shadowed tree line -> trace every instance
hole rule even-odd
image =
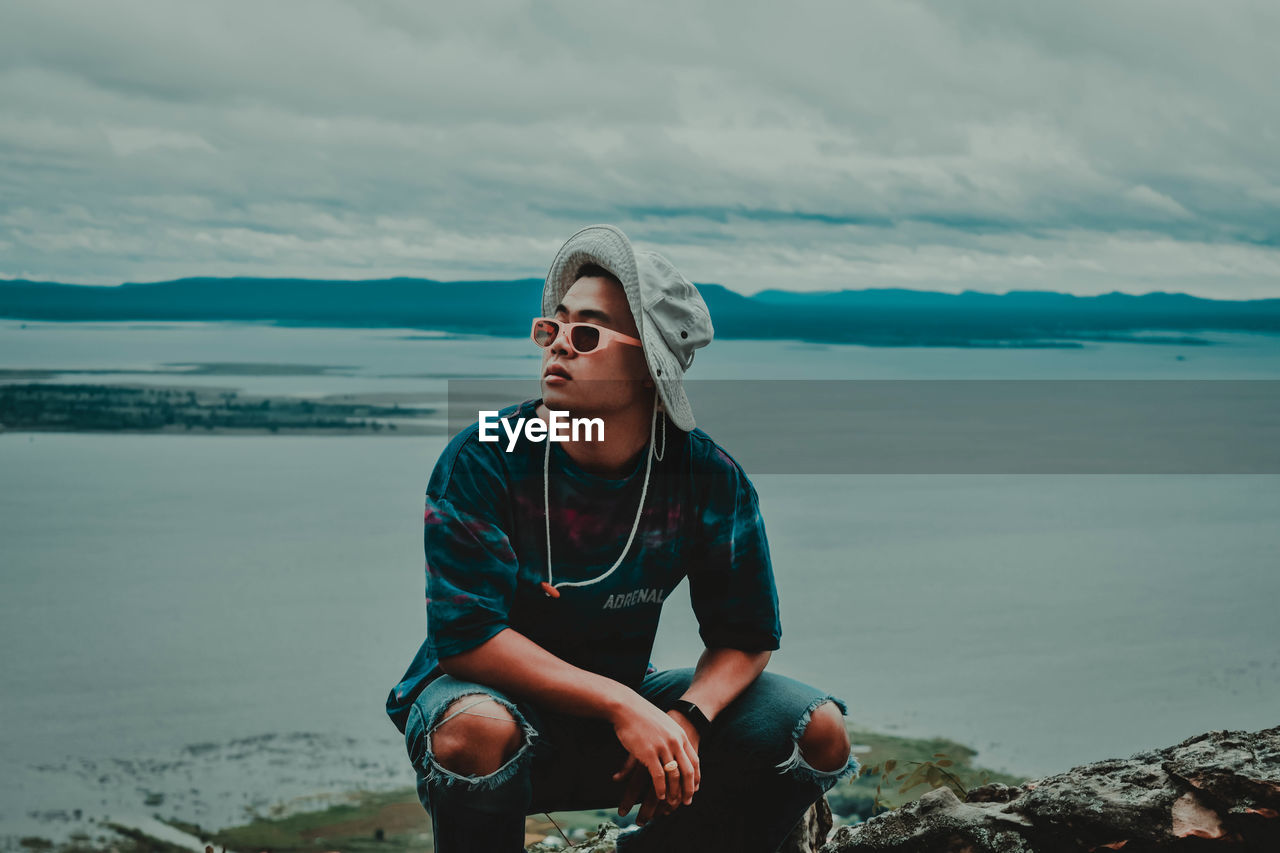
[[[9,430],[89,431],[137,431],[252,430],[256,431],[337,430],[363,432],[398,431],[398,424],[384,420],[420,417],[431,414],[432,410],[323,401],[288,398],[242,397],[237,392],[98,385],[32,383],[0,385],[0,426]]]

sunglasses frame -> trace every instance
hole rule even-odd
[[[620,343],[640,347],[644,346],[640,340],[604,326],[587,322],[563,322],[551,317],[535,317],[532,322],[530,337],[540,348],[550,349],[563,334],[569,349],[577,355],[591,355],[602,351],[615,341]],[[601,341],[595,348],[584,351],[577,349],[572,340],[573,329],[580,326],[589,327],[598,331]],[[558,327],[555,335],[548,344],[544,345],[538,342],[537,337],[538,323],[550,322]]]

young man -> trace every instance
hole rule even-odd
[[[714,332],[707,308],[696,288],[656,252],[636,251],[618,228],[602,225],[583,229],[565,243],[551,266],[531,336],[543,348],[541,397],[506,407],[499,418],[551,421],[551,410],[602,421],[604,432],[566,442],[529,439],[483,441],[479,421],[450,440],[429,479],[424,513],[428,636],[386,704],[417,772],[419,798],[431,815],[437,853],[519,853],[527,813],[617,807],[620,815],[640,801],[639,830],[620,837],[619,850],[774,852],[815,800],[859,769],[844,728],[845,701],[796,680],[763,670],[781,638],[777,593],[755,489],[740,466],[696,425],[681,379]],[[663,600],[685,577],[705,648],[695,667],[658,672],[649,661]]]

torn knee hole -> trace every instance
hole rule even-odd
[[[825,791],[859,771],[861,766],[853,754],[844,725],[844,715],[848,713],[844,700],[828,695],[813,701],[801,716],[793,729],[791,755],[776,766],[775,771],[817,784]],[[838,766],[835,759],[843,759]],[[819,752],[830,752],[825,757]]]
[[[431,729],[428,736],[428,757],[435,766],[449,774],[462,777],[489,777],[508,767],[533,738],[533,731],[518,715],[516,711],[492,696],[485,694],[468,694],[452,702]]]
[[[840,708],[830,699],[812,709],[810,718],[797,742],[804,760],[813,768],[823,772],[835,772],[844,767],[849,758],[851,747]]]

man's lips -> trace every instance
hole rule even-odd
[[[549,378],[553,376],[557,376],[567,380],[572,379],[572,378],[568,371],[558,364],[552,364],[545,369],[544,373],[544,377]]]

